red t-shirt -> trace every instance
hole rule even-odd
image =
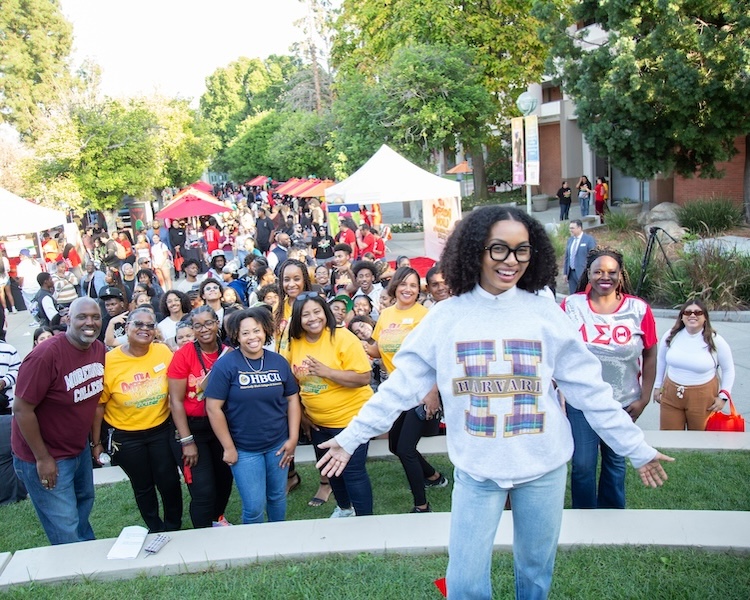
[[[19,370],[15,391],[16,397],[36,406],[35,412],[39,425],[41,436],[51,456],[56,460],[77,457],[86,448],[95,413],[103,387],[103,377],[106,348],[103,343],[97,340],[86,350],[81,350],[72,345],[65,335],[58,335],[38,346],[26,356]],[[12,419],[11,444],[13,453],[24,461],[35,462],[35,457],[22,434],[15,419]]]
[[[371,252],[375,254],[374,249],[375,251],[375,237],[372,233],[368,233],[362,238],[362,242],[365,244],[365,248],[359,248],[359,255],[362,256],[367,253]]]
[[[356,236],[353,231],[348,229],[344,230],[342,229],[340,233],[339,239],[339,243],[346,243],[352,247],[352,259],[356,258],[359,254],[359,250],[356,241]]]
[[[204,230],[204,238],[206,243],[207,249],[209,256],[214,251],[218,249],[219,245],[220,233],[216,227],[210,226]]]
[[[187,379],[186,395],[183,401],[186,413],[190,417],[207,417],[203,392],[196,392],[196,383],[207,374],[199,360],[194,343],[189,343],[175,352],[167,371],[168,379]],[[209,371],[219,356],[219,352],[202,355],[204,364]],[[207,382],[203,382],[204,390]]]
[[[374,238],[373,249],[372,251],[376,259],[380,259],[385,257],[385,241],[381,238]]]

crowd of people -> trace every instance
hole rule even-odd
[[[666,478],[661,462],[672,460],[648,446],[634,423],[652,397],[662,405],[662,427],[701,429],[711,411],[722,410],[735,379],[730,350],[711,328],[707,308],[698,300],[688,300],[670,334],[657,345],[655,321],[648,304],[632,294],[620,252],[583,237],[580,222],[573,222],[563,267],[572,291],[559,307],[543,290],[554,283],[557,267],[553,246],[540,223],[515,208],[487,207],[468,214],[448,240],[441,260],[422,278],[405,256],[390,264],[377,229],[344,217],[335,236],[314,203],[301,206],[238,202],[236,211],[207,218],[202,229],[174,220],[168,229],[156,221],[130,245],[123,231],[116,246],[105,233],[85,243],[84,272],[73,282],[68,261],[55,261],[57,278],[39,282],[56,310],[35,334],[35,348],[21,363],[12,349],[0,343],[0,385],[10,398],[0,425],[10,441],[16,477],[2,471],[1,501],[15,502],[28,492],[51,544],[94,539],[89,516],[94,501],[91,467],[111,461],[127,472],[140,513],[150,531],[172,531],[184,526],[180,473],[190,493],[189,515],[194,528],[229,525],[224,515],[234,484],[242,500],[242,523],[284,520],[287,495],[301,484],[294,463],[295,446],[305,438],[314,445],[322,479],[309,505],[317,509],[334,496],[333,518],[372,515],[375,510],[366,460],[369,440],[387,432],[390,451],[400,459],[413,498],[412,513],[431,512],[427,493],[450,482],[417,451],[418,441],[445,426],[449,457],[455,466],[448,575],[449,595],[489,598],[492,542],[508,496],[514,513],[516,585],[521,597],[544,597],[550,587],[570,459],[574,508],[625,508],[625,457],[629,458],[646,486],[659,486]]]

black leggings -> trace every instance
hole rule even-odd
[[[417,444],[422,437],[438,434],[439,424],[439,419],[421,420],[416,416],[416,408],[402,413],[394,423],[389,433],[389,450],[399,458],[406,474],[413,497],[415,506],[421,506],[427,503],[425,491],[425,480],[435,475],[436,471],[417,450]]]
[[[192,483],[187,484],[191,496],[190,507],[190,516],[194,528],[208,528],[224,513],[232,491],[233,478],[231,469],[223,460],[223,448],[213,432],[207,417],[187,417],[188,424],[198,449],[198,462],[191,469]],[[182,449],[178,441],[174,440],[173,445],[176,459],[182,469]]]
[[[127,431],[115,429],[112,438],[118,450],[113,454],[113,462],[121,467],[129,477],[139,511],[150,532],[175,531],[180,529],[182,516],[182,492],[177,468],[172,451],[173,424],[169,418],[165,423],[150,429],[138,431]],[[157,488],[162,499],[164,514],[163,521],[160,515]]]

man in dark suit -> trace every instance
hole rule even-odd
[[[569,293],[574,293],[578,287],[578,283],[586,267],[586,261],[588,252],[596,246],[596,240],[590,235],[584,233],[581,220],[571,220],[569,227],[571,235],[567,242],[563,270],[567,278],[569,286]]]

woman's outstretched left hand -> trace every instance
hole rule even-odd
[[[319,448],[328,450],[324,456],[316,463],[316,467],[320,470],[321,475],[330,477],[335,476],[340,476],[344,470],[351,457],[351,455],[342,448],[334,438],[333,438],[318,445]]]
[[[669,462],[674,462],[675,459],[657,452],[656,456],[648,463],[638,469],[639,474],[642,481],[645,486],[654,488],[662,486],[668,477],[661,463],[662,461]]]

